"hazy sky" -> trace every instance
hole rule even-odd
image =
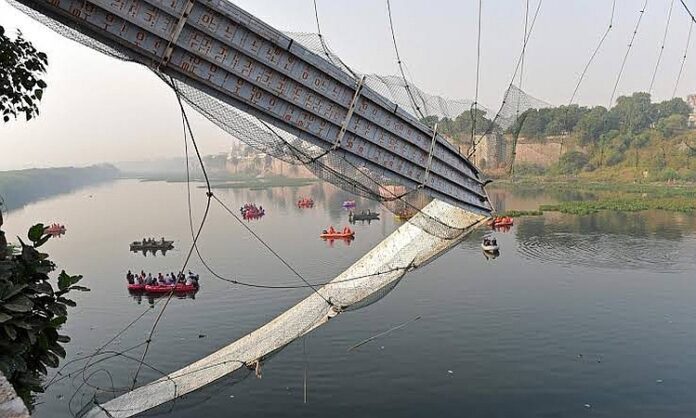
[[[38,120],[0,125],[0,170],[37,166],[83,165],[98,162],[133,160],[181,155],[183,151],[180,117],[175,97],[150,71],[139,65],[119,61],[63,38],[0,0],[0,24],[12,33],[17,27],[49,57],[46,91]],[[401,54],[416,84],[427,91],[449,97],[473,98],[474,94],[477,0],[392,0],[393,15]],[[541,10],[528,45],[522,88],[533,96],[554,104],[567,104],[578,76],[609,22],[611,0],[543,0]],[[317,0],[323,32],[333,50],[351,66],[362,72],[393,74],[398,71],[389,31],[386,0]],[[497,108],[510,79],[521,48],[525,0],[483,0],[480,102],[489,107]],[[586,77],[576,100],[583,104],[608,104],[616,77],[644,0],[617,0],[614,27]],[[618,90],[619,94],[648,89],[662,39],[671,0],[650,0]],[[281,30],[316,32],[312,0],[236,0],[236,4]],[[689,28],[689,19],[679,1],[675,0],[667,41],[653,93],[655,100],[671,99]],[[195,132],[205,153],[225,151],[234,140],[198,115],[193,118]],[[696,52],[693,40],[677,95],[682,96],[696,91]],[[696,12],[696,0],[687,0],[687,4]],[[530,0],[532,11],[539,0]]]

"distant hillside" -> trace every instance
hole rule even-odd
[[[31,202],[52,196],[57,194],[64,193],[86,186],[114,179],[118,177],[120,173],[118,169],[112,165],[104,164],[80,168],[70,167],[0,171],[0,196],[5,200],[3,210],[9,210],[19,208]]]
[[[660,102],[652,102],[650,94],[639,92],[619,98],[611,109],[600,106],[586,107],[577,105],[531,109],[520,114],[516,121],[503,132],[500,127],[492,125],[482,112],[477,114],[475,130],[478,137],[485,131],[494,131],[479,147],[487,161],[480,166],[490,175],[496,177],[508,177],[512,171],[517,176],[576,177],[604,181],[696,181],[696,162],[692,161],[696,155],[696,132],[690,124],[689,118],[693,110],[683,99],[677,98]],[[472,118],[471,112],[465,112],[452,120],[439,120],[442,132],[456,144],[465,146],[471,142]]]

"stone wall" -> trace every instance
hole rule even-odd
[[[562,150],[561,142],[560,138],[550,137],[542,141],[531,141],[524,138],[519,138],[517,142],[515,164],[531,164],[544,167],[548,167],[556,163],[560,158]]]

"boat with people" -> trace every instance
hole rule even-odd
[[[322,231],[320,237],[324,239],[351,239],[355,237],[355,232],[348,227],[344,227],[341,231],[336,230],[332,225],[329,228]]]
[[[263,207],[250,203],[246,203],[240,208],[240,212],[242,216],[245,220],[259,219],[265,215],[265,211]]]
[[[312,208],[314,205],[314,200],[311,198],[301,197],[297,202],[298,209],[299,208]]]
[[[356,207],[356,203],[355,200],[347,200],[343,202],[342,207],[347,209]]]
[[[194,285],[178,284],[173,285],[145,285],[144,290],[149,293],[160,293],[181,292],[194,292],[198,290],[198,287]]]
[[[493,228],[504,227],[508,227],[513,225],[514,224],[514,220],[512,217],[508,216],[496,216],[496,217],[488,221],[488,225],[492,227]]]
[[[142,241],[133,241],[130,245],[130,250],[135,252],[145,250],[169,250],[174,248],[174,240],[167,240],[163,237],[159,240],[152,238],[143,238]]]
[[[130,270],[126,273],[127,289],[132,292],[163,293],[178,292],[176,293],[191,292],[196,292],[199,288],[199,275],[189,271],[187,275],[180,271],[177,275],[173,272],[164,274],[160,272],[156,276],[151,273],[147,274],[143,271],[134,274]]]
[[[55,223],[54,223],[49,226],[45,227],[43,232],[46,234],[50,235],[53,237],[58,237],[65,234],[66,232],[66,227],[63,225]]]
[[[492,238],[484,237],[481,246],[484,252],[493,253],[499,251],[499,246],[496,239]]]
[[[354,213],[352,210],[349,214],[349,222],[354,223],[357,221],[366,221],[379,220],[380,214],[377,212],[373,212],[369,209],[366,211],[364,210],[358,213]]]

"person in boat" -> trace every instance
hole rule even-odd
[[[126,275],[126,279],[129,285],[130,284],[134,284],[134,277],[131,271],[129,269]]]
[[[148,273],[146,280],[146,284],[149,285],[153,285],[155,284],[155,280],[152,275],[151,273]]]
[[[190,270],[188,273],[187,281],[186,279],[186,285],[192,285],[198,287],[198,275],[194,275]]]
[[[157,282],[161,285],[167,284],[164,277],[162,273],[160,273],[162,272],[158,273]]]
[[[336,231],[333,226],[334,225],[331,225],[328,230],[328,234],[331,234],[332,235],[336,233]]]

